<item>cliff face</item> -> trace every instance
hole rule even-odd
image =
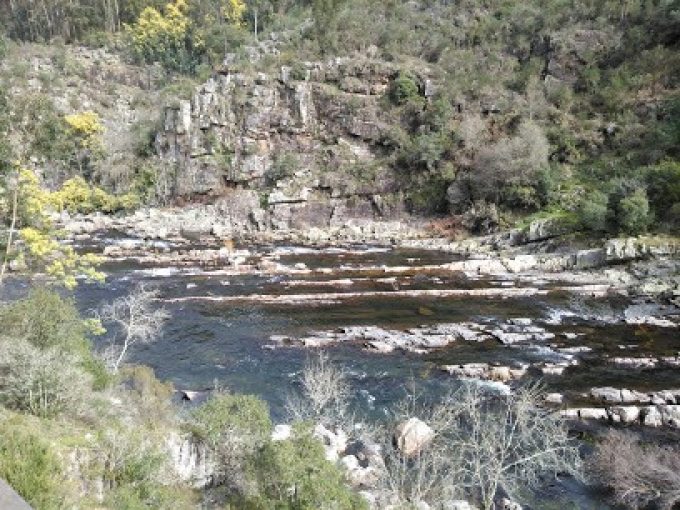
[[[164,167],[172,169],[170,183],[172,195],[189,198],[199,195],[224,195],[228,188],[242,189],[242,198],[258,196],[257,202],[263,210],[254,214],[263,225],[278,228],[324,227],[342,224],[353,218],[399,217],[404,211],[403,197],[393,171],[381,162],[382,142],[390,125],[382,106],[390,81],[397,72],[396,67],[388,63],[369,60],[336,59],[326,63],[309,63],[296,69],[283,67],[274,74],[242,72],[234,69],[226,69],[216,74],[197,90],[191,101],[179,101],[177,105],[165,108],[162,131],[156,137],[155,146]]]

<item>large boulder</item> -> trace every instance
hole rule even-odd
[[[434,432],[432,428],[424,422],[416,417],[412,417],[402,422],[396,427],[393,438],[395,445],[401,454],[407,457],[412,457],[418,455],[424,447],[428,445],[434,437]]]

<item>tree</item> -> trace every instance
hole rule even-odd
[[[177,0],[167,4],[163,13],[151,6],[145,7],[134,24],[125,27],[130,39],[130,45],[133,55],[137,60],[149,63],[159,62],[169,69],[184,72],[191,72],[196,65],[204,48],[201,39],[197,35],[194,24],[189,16],[189,7],[186,0]]]
[[[254,499],[260,504],[252,506],[256,508],[275,508],[335,510],[363,510],[367,508],[366,501],[359,495],[355,493],[345,485],[342,472],[339,467],[327,461],[322,444],[306,427],[296,427],[292,438],[282,441],[269,441],[257,453],[254,460],[254,465],[260,497]]]
[[[143,344],[152,342],[157,339],[165,322],[171,316],[164,308],[155,308],[153,303],[158,294],[158,290],[151,290],[140,284],[131,293],[103,306],[99,315],[103,324],[112,323],[118,330],[111,339],[111,345],[106,353],[107,360],[114,372],[118,372],[120,366],[127,354],[129,348],[136,344]]]
[[[337,20],[339,11],[345,0],[312,0],[312,13],[314,24],[314,35],[319,46],[319,49],[322,54],[332,53],[336,48],[337,40]]]
[[[224,393],[217,393],[193,412],[191,416],[190,425],[193,435],[210,449],[216,461],[216,467],[213,482],[226,486],[232,491],[242,495],[248,493],[251,480],[247,469],[252,457],[269,439],[272,427],[267,404],[255,396],[247,395],[235,395]]]
[[[345,426],[349,418],[348,411],[351,392],[347,379],[347,374],[343,369],[332,363],[326,353],[321,352],[316,356],[308,359],[304,367],[299,381],[300,391],[298,395],[290,396],[287,403],[287,409],[290,416],[295,421],[318,423],[328,426]]]
[[[48,214],[53,205],[54,194],[41,188],[37,176],[31,170],[18,166],[5,179],[4,185],[0,190],[0,207],[4,221],[9,220],[7,241],[5,245],[5,253],[2,268],[0,272],[0,285],[2,284],[9,262],[15,259],[33,272],[42,271],[56,278],[69,288],[76,287],[76,276],[82,274],[92,280],[103,280],[103,275],[96,270],[100,258],[92,254],[78,255],[73,248],[60,242],[59,235]],[[21,243],[14,243],[14,237],[17,232]]]
[[[631,194],[623,199],[618,203],[616,220],[620,230],[629,234],[640,234],[645,232],[650,222],[649,205],[646,192],[641,189],[637,189]]]
[[[602,232],[606,231],[608,204],[609,199],[606,194],[595,190],[586,195],[580,202],[578,208],[578,216],[580,221],[584,228],[594,232]]]
[[[0,379],[0,398],[3,404],[9,408],[26,412],[42,417],[53,417],[60,413],[73,409],[84,401],[84,397],[91,388],[91,380],[78,364],[81,360],[77,356],[57,348],[39,349],[24,341],[0,342],[0,365],[3,370]]]
[[[435,505],[445,500],[460,497],[475,501],[486,510],[493,508],[495,497],[500,489],[512,496],[523,489],[536,487],[542,475],[566,473],[579,474],[581,464],[577,444],[568,435],[568,430],[558,413],[542,408],[540,391],[535,387],[522,388],[509,395],[493,397],[485,394],[476,386],[468,386],[437,404],[415,405],[415,397],[410,396],[406,404],[398,408],[394,418],[398,424],[407,418],[418,417],[432,429],[433,437],[415,456],[405,457],[393,442],[391,433],[384,434],[386,459],[382,484],[389,494],[405,504],[415,504],[421,501]]]
[[[102,157],[104,150],[103,143],[101,138],[104,128],[97,114],[91,111],[84,112],[65,116],[64,119],[68,127],[68,133],[74,141],[74,152],[73,157],[82,176],[89,167],[91,162]]]

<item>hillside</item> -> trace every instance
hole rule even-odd
[[[213,201],[236,189],[260,228],[327,226],[355,217],[402,218],[406,214],[452,216],[452,229],[483,233],[513,225],[523,217],[541,212],[577,229],[630,233],[677,228],[679,195],[678,138],[679,14],[675,3],[597,2],[589,4],[558,2],[419,3],[342,1],[330,2],[249,4],[238,22],[210,14],[211,1],[158,5],[159,25],[146,34],[141,27],[141,3],[122,3],[119,22],[111,24],[96,8],[81,0],[87,23],[76,29],[67,15],[60,21],[65,34],[36,14],[28,32],[22,18],[22,2],[13,2],[8,13],[2,79],[8,122],[5,161],[20,160],[34,168],[51,187],[75,174],[116,193],[134,191],[147,205]],[[102,121],[102,146],[85,150],[74,146],[58,117],[93,110]],[[182,34],[174,34],[161,22],[182,20]],[[154,53],[154,37],[168,48],[162,55]]]

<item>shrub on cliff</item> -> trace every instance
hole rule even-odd
[[[248,395],[235,395],[223,393],[214,396],[194,411],[189,420],[188,427],[195,437],[201,441],[211,450],[216,462],[216,481],[230,493],[239,495],[252,494],[253,476],[249,468],[254,454],[268,440],[272,425],[266,403],[254,396]]]
[[[680,203],[680,162],[669,160],[646,169],[645,181],[647,186],[647,192],[650,204],[653,208],[658,219],[661,220],[672,220],[672,213],[673,207]]]
[[[391,82],[389,90],[389,96],[393,103],[397,105],[404,105],[413,102],[421,102],[422,98],[420,94],[419,86],[416,78],[411,73],[400,71],[396,77]]]
[[[1,425],[2,431],[0,435],[0,478],[4,479],[11,487],[37,510],[49,510],[61,508],[64,501],[64,494],[62,489],[63,475],[63,469],[56,454],[49,443],[25,428],[25,424],[4,420]]]
[[[3,403],[10,408],[42,416],[51,416],[68,411],[75,411],[85,400],[91,388],[101,388],[108,384],[109,379],[101,363],[94,357],[87,335],[92,332],[98,332],[94,324],[81,318],[72,300],[61,297],[58,293],[39,288],[34,290],[25,298],[0,308],[0,365],[2,369],[0,380],[0,397]]]

